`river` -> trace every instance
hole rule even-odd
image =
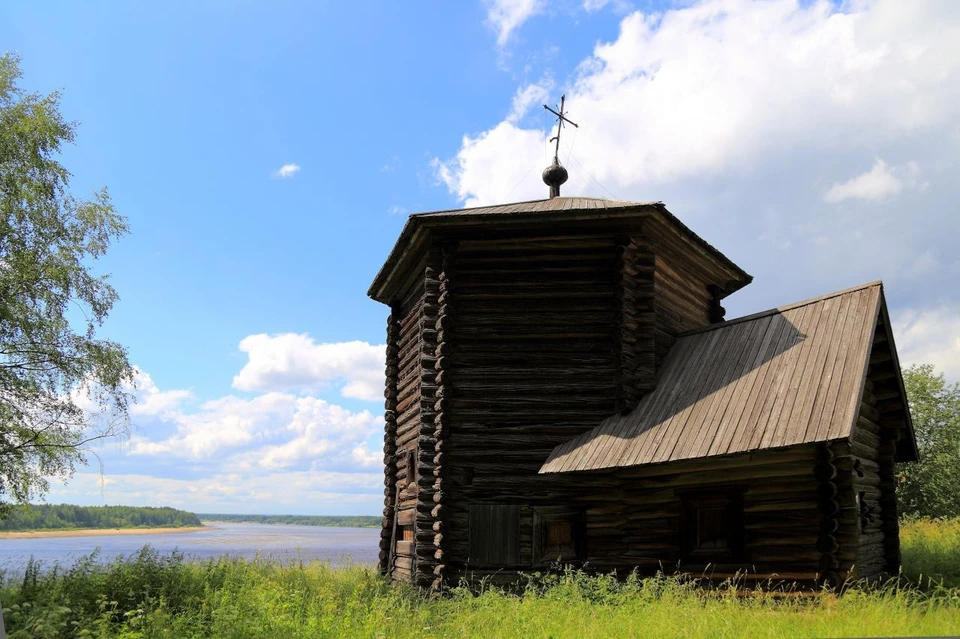
[[[20,573],[31,556],[41,562],[42,569],[48,569],[53,565],[69,566],[79,558],[97,551],[99,562],[108,562],[121,555],[128,556],[148,545],[163,553],[178,550],[191,559],[207,559],[225,555],[246,558],[259,556],[285,562],[301,559],[326,561],[334,565],[359,564],[372,565],[377,562],[380,528],[357,528],[245,523],[204,522],[211,529],[194,532],[155,534],[54,537],[22,539],[0,539],[0,570],[9,575]]]

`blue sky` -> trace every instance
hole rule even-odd
[[[960,5],[952,2],[736,0],[678,2],[492,0],[450,3],[179,2],[175,3],[7,3],[0,7],[0,43],[21,55],[26,89],[63,91],[62,111],[79,123],[77,143],[63,155],[79,196],[105,185],[133,229],[100,263],[122,296],[102,334],[126,344],[142,374],[132,436],[100,450],[104,475],[93,465],[50,493],[50,501],[171,505],[209,512],[376,513],[380,510],[380,393],[385,308],[364,296],[409,212],[542,197],[548,121],[539,105],[564,93],[579,128],[565,139],[560,156],[571,172],[566,194],[664,201],[674,213],[756,277],[755,283],[726,302],[731,317],[875,279],[884,279],[903,360],[934,363],[954,379],[960,377],[960,312],[956,165],[960,143]]]

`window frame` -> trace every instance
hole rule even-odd
[[[578,565],[587,560],[587,531],[585,510],[581,508],[562,506],[558,507],[542,506],[534,506],[533,535],[533,563],[534,567],[547,566],[553,566],[558,564],[569,565]],[[550,527],[558,524],[569,525],[572,548],[558,555],[547,547],[547,539]]]
[[[743,507],[743,496],[746,488],[742,486],[718,488],[714,487],[685,490],[679,493],[681,505],[680,532],[680,554],[683,561],[694,562],[723,563],[744,561],[748,559],[746,551],[745,536],[745,525]],[[723,507],[726,511],[727,530],[725,532],[726,548],[698,548],[700,509]]]

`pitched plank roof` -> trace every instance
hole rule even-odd
[[[660,202],[634,202],[600,198],[580,197],[564,197],[468,208],[443,210],[415,214],[411,217],[469,216],[499,215],[584,210],[604,210],[656,206]]]
[[[392,302],[405,272],[416,262],[432,230],[447,229],[454,226],[481,229],[490,223],[498,226],[510,223],[528,223],[532,220],[554,222],[589,221],[655,216],[694,245],[727,274],[729,286],[724,286],[724,295],[728,295],[751,282],[753,278],[719,251],[687,227],[660,202],[637,202],[585,197],[557,197],[547,199],[488,206],[418,213],[410,215],[395,245],[368,290],[368,295],[374,299],[388,304]]]
[[[848,437],[856,420],[878,315],[882,305],[882,286],[874,283],[726,322],[681,337],[671,350],[659,374],[658,385],[629,414],[611,416],[597,428],[555,448],[539,473],[556,473],[630,466],[745,452]]]

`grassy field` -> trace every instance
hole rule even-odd
[[[161,556],[150,550],[102,568],[89,561],[55,571],[28,570],[26,577],[4,585],[0,595],[10,637],[238,637],[530,637],[813,637],[943,635],[960,633],[960,521],[946,522],[912,522],[903,526],[904,579],[877,589],[849,589],[841,595],[826,592],[804,597],[777,597],[761,592],[736,595],[729,589],[706,593],[670,577],[617,580],[570,573],[532,582],[521,595],[488,589],[476,596],[460,589],[443,599],[426,600],[410,590],[389,586],[368,568],[332,569],[324,564],[281,566],[270,562],[224,560],[191,564],[176,556]]]

